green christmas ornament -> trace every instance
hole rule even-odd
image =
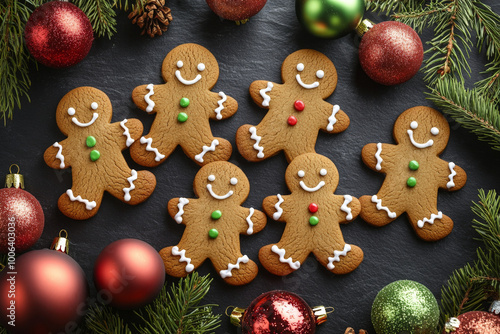
[[[365,5],[364,0],[296,0],[296,12],[299,22],[312,34],[319,37],[328,38],[338,38],[346,35],[355,29],[361,21],[363,17],[365,9]]]
[[[371,319],[374,327],[377,334],[432,334],[436,333],[440,313],[436,299],[427,287],[417,282],[409,280],[400,280],[389,284],[382,289],[376,296],[372,306],[371,315]]]

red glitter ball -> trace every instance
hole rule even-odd
[[[387,21],[375,25],[362,38],[359,48],[359,57],[362,68],[371,79],[383,85],[394,85],[402,83],[413,77],[419,71],[423,58],[423,46],[420,38],[416,32],[409,26],[399,22]]]
[[[304,102],[300,100],[296,100],[294,103],[294,108],[298,111],[303,111],[305,107],[305,103]]]
[[[500,334],[500,316],[492,313],[481,311],[472,311],[460,315],[457,317],[460,321],[460,326],[453,334]]]
[[[297,124],[297,118],[294,116],[289,116],[288,120],[287,121],[289,125],[293,126]]]
[[[315,332],[316,324],[314,315],[311,309],[304,300],[297,295],[286,291],[275,290],[263,294],[256,298],[246,310],[241,321],[242,333],[245,334],[311,334]]]
[[[311,203],[308,208],[311,213],[314,213],[318,211],[318,205],[315,203]]]
[[[16,253],[22,252],[33,246],[41,236],[44,226],[44,214],[41,206],[37,199],[28,192],[21,189],[13,188],[4,188],[0,190],[0,253],[8,253],[9,249],[9,233],[15,234],[15,242],[14,247]]]
[[[49,67],[60,68],[71,66],[79,62],[86,57],[92,45],[93,39],[93,32],[91,24],[88,18],[83,11],[73,4],[63,1],[53,1],[42,5],[36,9],[29,18],[26,24],[24,35],[27,47],[32,56],[39,62]]]
[[[213,12],[224,19],[230,20],[237,21],[245,20],[253,16],[259,12],[266,4],[267,0],[206,0],[207,4],[211,8]]]

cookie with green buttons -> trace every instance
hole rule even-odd
[[[211,130],[209,120],[221,120],[230,117],[237,111],[238,105],[234,99],[221,91],[215,92],[211,91],[218,79],[219,73],[219,67],[216,59],[210,51],[199,45],[190,43],[177,46],[168,53],[163,62],[162,69],[164,84],[150,84],[137,87],[132,91],[132,99],[139,108],[155,116],[150,132],[131,146],[131,157],[139,164],[150,167],[156,166],[164,162],[177,146],[181,146],[186,155],[199,165],[203,165],[215,161],[227,161],[232,153],[232,146],[226,139],[213,137]]]
[[[265,212],[275,220],[287,223],[280,241],[263,247],[259,250],[259,258],[262,265],[273,274],[282,276],[287,275],[299,269],[310,253],[314,254],[318,261],[331,272],[337,274],[346,274],[357,268],[363,259],[363,251],[357,246],[345,243],[339,224],[347,223],[356,218],[362,208],[357,198],[349,195],[334,195],[339,181],[339,175],[335,164],[327,157],[314,153],[308,153],[296,157],[287,168],[285,176],[286,183],[292,194],[271,196],[265,198],[262,205]]]
[[[425,106],[419,106],[408,109],[397,118],[393,130],[393,135],[397,144],[374,143],[368,144],[362,150],[362,159],[367,166],[378,172],[386,174],[385,180],[377,194],[370,196],[362,196],[360,200],[362,205],[361,217],[370,224],[377,226],[384,226],[406,212],[412,226],[418,236],[424,240],[431,241],[442,239],[452,231],[453,225],[453,220],[437,209],[438,189],[453,191],[461,188],[465,185],[467,177],[465,171],[454,163],[443,160],[439,156],[447,145],[450,133],[450,128],[444,116],[436,110]]]
[[[186,225],[185,230],[179,243],[175,246],[164,248],[160,252],[164,262],[166,271],[169,275],[177,277],[184,277],[198,267],[208,258],[222,278],[231,285],[241,285],[246,284],[253,280],[258,272],[257,266],[248,256],[241,253],[239,234],[250,235],[264,229],[267,220],[264,213],[258,210],[241,206],[248,196],[250,189],[249,181],[241,169],[228,162],[221,161],[208,164],[201,168],[194,178],[194,191],[197,198],[173,198],[168,203],[168,212],[177,223]]]
[[[68,217],[79,220],[90,218],[96,214],[101,204],[104,191],[108,192],[117,198],[128,204],[137,204],[142,202],[150,196],[156,185],[156,178],[150,171],[137,171],[129,167],[121,152],[130,146],[141,136],[143,129],[142,123],[136,119],[125,119],[120,122],[111,123],[112,113],[111,102],[105,93],[92,87],[79,87],[69,92],[63,97],[58,105],[56,113],[56,121],[60,130],[67,138],[60,142],[56,142],[45,151],[44,158],[47,165],[56,169],[72,168],[73,185],[59,198],[58,205],[60,210]]]

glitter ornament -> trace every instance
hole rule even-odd
[[[371,319],[374,327],[377,334],[396,334],[401,333],[424,334],[434,334],[439,320],[439,308],[435,297],[425,286],[417,282],[408,280],[400,280],[389,284],[382,289],[377,295],[373,303],[371,313]]]
[[[88,285],[85,274],[79,264],[59,248],[52,250],[47,249],[31,251],[15,258],[0,274],[0,322],[11,333],[19,334],[34,333],[64,333],[71,328],[76,328],[79,321],[85,313],[88,294]],[[61,245],[58,241],[55,245]]]
[[[496,334],[500,333],[500,316],[496,315],[492,313],[481,311],[471,311],[460,315],[455,318],[459,321],[455,323],[459,326],[452,329],[443,331],[444,334],[448,333],[459,334]]]
[[[207,4],[213,12],[219,16],[224,19],[235,21],[238,23],[245,23],[251,17],[257,14],[266,4],[267,0],[206,0]]]
[[[94,267],[94,279],[97,289],[103,292],[105,296],[109,296],[110,305],[122,309],[134,309],[145,305],[151,302],[158,294],[162,288],[165,280],[165,270],[163,262],[158,252],[151,246],[147,243],[136,239],[121,239],[110,244],[103,249],[96,260]]]
[[[327,312],[325,307],[321,306],[311,309],[303,299],[294,293],[280,290],[276,290],[267,292],[254,299],[247,309],[235,308],[232,312],[230,318],[233,325],[242,326],[242,334],[310,334],[315,333],[316,326],[327,320]]]
[[[16,165],[12,165],[6,178],[6,184],[7,188],[0,189],[0,253],[17,253],[24,252],[35,244],[41,236],[44,226],[44,214],[41,206],[37,199],[27,191],[20,189],[25,187],[23,177],[19,172],[19,167]],[[12,166],[17,166],[17,173],[12,173]]]
[[[394,85],[402,83],[413,77],[419,70],[423,60],[423,46],[420,38],[416,32],[409,26],[400,22],[389,21],[379,23],[374,25],[368,20],[364,20],[357,28],[357,33],[363,36],[359,46],[359,59],[362,67],[365,72],[370,78],[378,83],[385,85]]]
[[[93,32],[91,24],[88,18],[83,11],[73,4],[65,1],[53,1],[44,4],[35,9],[29,18],[25,26],[24,35],[27,47],[32,56],[39,62],[46,66],[56,68],[62,68],[74,65],[84,59],[90,50],[93,40]]]

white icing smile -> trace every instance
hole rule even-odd
[[[233,191],[231,190],[230,190],[224,195],[218,195],[212,190],[212,186],[211,184],[207,184],[207,190],[209,191],[210,195],[216,199],[223,200],[228,198],[233,195]],[[230,182],[232,185],[236,185],[238,181],[237,178],[233,177],[234,178],[231,178]],[[209,175],[208,178],[209,181],[212,182],[215,180],[215,176],[213,175]]]
[[[301,180],[299,183],[302,189],[308,192],[313,192],[317,191],[322,188],[325,184],[325,182],[324,181],[320,181],[315,187],[311,188],[306,185],[304,181]],[[298,173],[297,173],[300,178],[303,178],[305,176],[305,172],[303,170],[299,170]],[[322,176],[324,176],[327,174],[327,170],[323,168],[324,169],[321,169],[319,174]]]
[[[296,75],[296,79],[299,85],[307,89],[313,89],[319,86],[319,82],[316,81],[310,84],[307,84],[303,82],[299,73],[297,74]],[[324,77],[324,71],[320,70],[319,69],[316,73],[316,76],[320,79]],[[302,72],[304,69],[304,65],[303,63],[299,63],[298,65],[297,63],[297,71]]]
[[[175,75],[179,82],[183,83],[185,85],[192,85],[196,83],[201,80],[202,77],[201,74],[197,74],[195,78],[191,80],[186,80],[182,75],[179,70],[175,70]],[[204,71],[205,70],[205,66],[202,62],[197,65],[197,69],[200,71]],[[182,68],[184,64],[183,63],[180,59],[177,63],[177,68]]]
[[[420,148],[420,149],[429,147],[433,145],[433,140],[431,139],[424,143],[420,143],[416,141],[415,140],[413,136],[413,130],[417,128],[418,127],[418,123],[416,121],[412,121],[410,125],[412,129],[408,129],[407,132],[411,142],[415,147]],[[435,127],[433,127],[430,131],[432,135],[436,136],[437,135],[439,134],[439,129]]]
[[[86,123],[82,123],[75,117],[72,118],[72,122],[78,126],[81,127],[87,127],[91,125],[96,121],[98,117],[98,113],[94,112],[91,121],[90,121]]]

